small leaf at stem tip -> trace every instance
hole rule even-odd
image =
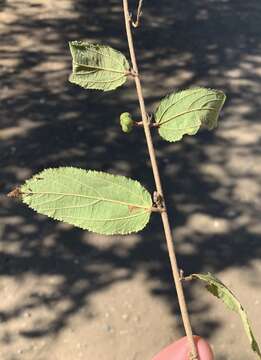
[[[86,89],[94,89],[106,91],[113,90],[125,83],[130,67],[126,57],[120,52],[108,46],[88,43],[90,42],[76,41],[71,41],[69,45],[72,57],[72,73],[70,76],[69,81],[78,85]]]
[[[159,133],[161,137],[168,141],[174,142],[181,140],[184,135],[195,135],[202,126],[210,130],[216,127],[219,114],[222,108],[226,98],[225,94],[222,91],[204,88],[192,88],[186,90],[170,94],[161,101],[155,113],[155,120],[159,127]]]
[[[190,276],[194,279],[198,279],[203,281],[207,284],[206,289],[213,295],[224,302],[225,305],[231,310],[237,313],[240,317],[246,334],[248,338],[251,345],[252,350],[258,355],[259,359],[261,359],[261,353],[257,342],[253,334],[249,320],[246,312],[239,301],[229,288],[225,285],[217,278],[211,273],[205,274],[193,274]]]
[[[140,231],[145,227],[149,220],[152,209],[152,200],[150,195],[146,189],[138,182],[123,176],[118,176],[106,173],[69,167],[59,167],[61,168],[47,169],[29,179],[21,188],[22,201],[39,213],[50,217],[97,233],[110,235],[115,234],[127,234]]]

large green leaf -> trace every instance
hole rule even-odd
[[[222,300],[228,308],[237,313],[241,318],[243,325],[245,331],[250,342],[252,350],[257,353],[257,354],[261,360],[261,355],[259,347],[257,342],[253,334],[247,314],[237,298],[235,296],[224,284],[211,273],[205,274],[191,274],[192,278],[198,279],[203,281],[207,283],[206,287],[208,291],[218,298]]]
[[[152,207],[152,202],[150,194],[138,182],[125,177],[94,171],[88,171],[76,168],[66,167],[52,169],[47,169],[28,180],[20,189],[23,202],[38,212],[46,215],[57,220],[60,220],[88,230],[102,234],[127,234],[132,232],[136,232],[144,228],[149,220]]]
[[[155,114],[155,120],[159,127],[159,133],[165,140],[173,142],[180,140],[185,134],[192,135],[196,134],[201,126],[211,129],[216,127],[219,113],[225,101],[225,94],[221,91],[204,88],[193,88],[171,94],[163,99],[160,103]]]
[[[69,81],[78,85],[86,89],[96,89],[106,91],[112,90],[124,84],[130,67],[128,62],[124,55],[111,47],[79,41],[73,41],[69,43],[72,59],[72,73],[69,79]]]

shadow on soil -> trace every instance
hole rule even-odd
[[[52,295],[30,294],[29,300],[1,315],[1,320],[7,323],[26,309],[45,305],[51,307],[68,298],[71,306],[37,330],[25,332],[23,336],[36,337],[59,332],[74,313],[87,304],[90,296],[125,278],[132,278],[140,270],[159,285],[152,288],[153,296],[159,296],[168,301],[174,313],[178,312],[165,245],[162,236],[162,229],[159,219],[154,215],[150,225],[138,235],[140,239],[126,252],[121,252],[122,240],[102,250],[89,241],[86,232],[61,225],[37,215],[17,202],[5,198],[4,194],[38,171],[48,167],[71,166],[101,170],[129,176],[142,182],[150,191],[154,190],[145,141],[140,130],[127,137],[119,131],[118,116],[123,110],[138,114],[138,106],[132,82],[112,93],[100,93],[88,92],[70,84],[67,80],[70,69],[70,59],[67,42],[76,39],[88,39],[116,47],[127,54],[121,9],[117,1],[75,1],[68,16],[34,18],[34,12],[22,16],[8,27],[2,38],[3,46],[1,130],[1,185],[3,205],[0,210],[3,219],[0,274],[22,279],[25,274],[62,276],[62,280]],[[250,110],[244,114],[244,121],[254,124],[259,118],[260,108],[257,98],[258,87],[256,69],[259,64],[255,60],[261,55],[260,38],[261,5],[259,1],[190,1],[184,2],[164,0],[159,8],[157,1],[148,1],[145,8],[142,28],[135,31],[139,64],[144,77],[146,100],[149,110],[153,110],[157,101],[175,86],[176,77],[180,88],[197,85],[220,88],[227,92],[228,99],[222,119],[233,117],[233,105],[249,106]],[[231,170],[229,154],[231,142],[219,135],[219,131],[212,133],[202,133],[193,139],[188,137],[180,144],[163,143],[155,133],[155,145],[160,148],[158,154],[162,176],[168,199],[171,216],[177,227],[178,263],[187,273],[209,271],[216,273],[232,267],[251,267],[251,262],[261,256],[260,232],[249,232],[249,223],[238,224],[235,220],[244,215],[256,222],[259,204],[243,203],[235,198],[235,187],[240,174]],[[206,306],[195,304],[192,285],[185,289],[191,313],[203,316],[197,332],[207,337],[219,327],[219,322],[209,322],[204,316]],[[195,222],[203,216],[226,224],[221,230],[204,231]],[[247,150],[253,159],[260,155],[260,140],[247,145]],[[218,177],[202,171],[205,163],[220,169],[223,175]],[[243,178],[256,182],[260,190],[260,180],[249,170]],[[236,72],[247,54],[245,78]],[[36,46],[21,46],[21,41],[29,37]],[[246,145],[238,143],[235,148],[239,155],[244,153]],[[0,10],[6,10],[11,4],[0,2]],[[234,69],[234,86],[227,74]],[[125,269],[124,275],[118,275],[118,269]],[[10,245],[17,250],[9,251]],[[182,243],[190,249],[185,251]],[[18,10],[13,4],[13,12]]]

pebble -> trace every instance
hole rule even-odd
[[[24,315],[24,317],[26,317],[30,318],[31,317],[31,313],[29,312],[25,312]]]
[[[129,315],[127,314],[123,314],[122,317],[122,319],[126,321],[127,320],[129,319]]]
[[[112,326],[108,324],[106,324],[105,327],[105,331],[110,332],[114,332],[114,330]]]

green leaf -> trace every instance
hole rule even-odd
[[[158,124],[160,136],[168,141],[174,142],[180,140],[185,134],[194,135],[197,133],[201,126],[208,128],[210,130],[217,126],[217,120],[221,109],[225,101],[225,94],[221,91],[204,88],[192,88],[179,92],[170,94],[161,101],[156,111],[155,116],[156,123]]]
[[[86,89],[94,89],[106,91],[115,89],[125,83],[130,66],[124,55],[111,47],[79,41],[71,41],[69,45],[72,57],[72,73],[70,76],[69,81],[78,85]]]
[[[152,207],[152,202],[150,194],[138,182],[122,176],[117,176],[107,173],[68,167],[63,167],[54,169],[47,169],[28,180],[20,189],[23,202],[33,209],[54,219],[63,221],[81,228],[102,234],[126,234],[139,231],[144,228],[149,220]]]
[[[253,334],[247,314],[237,298],[235,296],[224,284],[211,273],[205,274],[192,274],[191,277],[197,279],[201,280],[207,283],[206,287],[208,291],[218,298],[222,300],[229,309],[236,312],[241,318],[243,325],[245,331],[250,342],[252,350],[257,353],[257,354],[261,360],[261,355],[259,347],[257,342]]]

